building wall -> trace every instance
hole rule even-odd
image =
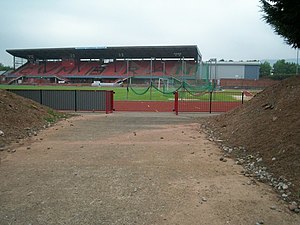
[[[251,79],[255,80],[259,79],[259,66],[255,65],[246,65],[245,68],[245,74],[244,78],[247,79]]]
[[[210,68],[209,73],[209,78],[212,79],[218,79],[216,80],[225,79],[251,79],[256,80],[254,79],[259,79],[259,69],[260,65],[258,63],[252,64],[254,63],[236,63],[228,62],[224,63],[224,62],[221,63],[219,62],[215,64],[214,62],[208,64],[209,68]]]
[[[215,69],[216,71],[216,79],[219,80],[223,78],[228,78],[243,79],[244,77],[245,71],[245,67],[242,65],[218,65],[211,64],[210,66],[211,70],[210,71],[210,75],[211,79],[215,79]]]

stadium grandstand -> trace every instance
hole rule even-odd
[[[95,81],[108,82],[113,83],[133,77],[140,80],[141,83],[146,83],[153,79],[167,79],[170,77],[174,77],[179,80],[191,81],[200,80],[204,73],[202,61],[202,56],[197,46],[193,45],[185,45],[183,46],[135,46],[113,47],[79,48],[54,48],[32,49],[19,49],[7,50],[7,52],[13,56],[14,70],[6,76],[7,82],[12,84],[57,83],[91,83]]]

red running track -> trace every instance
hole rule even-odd
[[[158,101],[115,101],[114,103],[114,107],[116,111],[131,111],[152,112],[172,112],[174,108],[174,102]],[[179,112],[209,112],[209,102],[179,102]],[[241,105],[241,102],[212,102],[212,112],[226,112]]]
[[[172,112],[174,107],[174,102],[158,101],[115,101],[114,104],[115,111],[133,111],[152,112]]]

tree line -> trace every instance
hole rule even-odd
[[[0,71],[6,71],[14,69],[13,68],[8,66],[3,65],[5,64],[0,63]]]
[[[295,63],[286,62],[284,59],[280,59],[282,60],[278,60],[272,67],[270,63],[266,61],[261,64],[260,67],[260,77],[263,78],[269,78],[279,80],[284,79],[288,77],[296,75],[297,68],[297,64]]]

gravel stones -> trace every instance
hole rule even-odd
[[[227,159],[223,157],[219,157],[221,158],[219,160],[223,162],[227,162]]]
[[[229,147],[226,142],[220,139],[220,135],[212,130],[208,126],[203,125],[202,127],[204,131],[208,136],[208,140],[213,141],[218,145],[224,154],[218,159],[222,162],[226,162],[227,160],[225,157],[232,154],[236,157],[235,164],[243,166],[244,170],[241,174],[252,179],[242,185],[251,185],[256,184],[256,180],[261,182],[268,183],[272,187],[278,192],[281,199],[285,201],[291,200],[292,194],[290,190],[292,183],[290,182],[282,176],[277,177],[272,174],[267,167],[263,158],[259,152],[249,154],[246,148],[241,146],[237,147]],[[296,206],[289,206],[293,209],[291,211],[298,213],[300,209]],[[274,157],[270,158],[271,162],[277,162],[277,158]],[[276,210],[276,206],[272,206],[271,209]]]
[[[214,140],[216,144],[220,146],[221,151],[228,153],[228,148],[233,148],[232,153],[236,159],[236,164],[241,165],[249,172],[246,174],[253,174],[257,180],[267,183],[275,189],[282,198],[287,201],[295,200],[299,201],[299,197],[300,177],[298,172],[300,168],[299,135],[299,115],[300,105],[298,104],[300,95],[300,76],[284,80],[275,85],[267,88],[258,94],[244,105],[224,114],[209,118],[205,122],[205,126],[202,126],[207,132],[209,140]],[[245,149],[237,147],[244,145]],[[218,140],[224,140],[219,143]]]
[[[290,211],[292,211],[296,213],[299,213],[300,211],[300,204],[299,207],[295,201],[294,201],[290,203],[288,207]]]

